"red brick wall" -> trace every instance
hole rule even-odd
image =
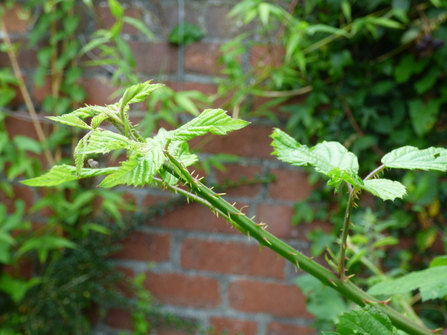
[[[230,335],[238,333],[264,335],[315,334],[309,327],[312,317],[305,310],[305,297],[292,282],[297,274],[292,266],[266,248],[261,252],[257,243],[240,234],[222,219],[216,217],[207,209],[197,204],[189,204],[168,213],[164,216],[150,221],[124,241],[124,250],[115,256],[115,262],[130,276],[140,273],[147,273],[145,285],[165,310],[179,316],[196,320],[206,327],[212,326],[219,330],[227,329]],[[126,14],[144,20],[157,35],[157,41],[147,41],[130,26],[124,30],[132,40],[131,44],[137,63],[137,69],[143,77],[165,82],[174,89],[196,89],[208,94],[217,92],[212,77],[218,73],[219,46],[240,32],[225,15],[237,1],[200,1],[186,0],[185,21],[199,25],[206,34],[201,41],[181,49],[166,42],[166,34],[178,21],[178,1],[148,1],[129,3]],[[241,206],[248,205],[247,213],[268,224],[268,231],[306,252],[308,245],[305,239],[309,226],[294,227],[290,224],[293,213],[293,204],[309,195],[310,189],[305,172],[280,163],[271,156],[270,137],[273,124],[254,120],[251,126],[224,137],[214,138],[203,147],[203,153],[229,153],[241,156],[240,164],[228,165],[225,172],[213,172],[209,179],[216,181],[235,180],[243,176],[251,178],[258,174],[276,174],[277,180],[271,184],[244,186],[228,190],[226,199]],[[107,81],[107,77],[99,70],[87,72],[83,84],[89,95],[86,102],[90,104],[104,104],[110,102],[109,95],[114,89]],[[130,317],[126,311],[111,309],[104,324],[98,325],[98,330],[111,331],[130,327]],[[148,188],[127,191],[134,194],[142,210],[161,199],[166,199],[166,193]],[[4,18],[14,40],[25,38],[29,28],[27,24],[18,20],[13,11]],[[18,60],[29,80],[36,65],[35,51],[22,51]],[[247,65],[255,63],[263,48],[257,48],[244,57]],[[112,18],[107,8],[98,5],[97,9],[106,25],[110,25]],[[48,88],[32,89],[33,98],[40,101]],[[183,334],[182,330],[160,329],[157,334]],[[10,118],[10,128],[17,128],[24,123]],[[0,66],[8,66],[8,61],[4,54],[0,54]],[[183,64],[178,65],[179,53],[184,60]],[[28,189],[20,188],[28,198]],[[148,268],[148,262],[155,262],[154,266]],[[185,78],[180,84],[176,78]]]

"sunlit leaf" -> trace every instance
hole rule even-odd
[[[381,161],[387,168],[415,169],[430,170],[447,171],[447,149],[441,148],[435,148],[433,147],[421,150],[415,147],[409,146],[405,146],[394,150],[384,156]]]

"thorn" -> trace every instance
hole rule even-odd
[[[297,253],[289,252],[289,254],[293,255],[297,255]]]
[[[213,186],[208,189],[212,190],[214,189],[214,186]]]
[[[232,205],[234,208],[236,204],[236,203],[235,201]]]
[[[351,278],[355,276],[355,274],[351,274],[353,275],[346,276],[345,279],[346,280]]]
[[[244,205],[244,206],[240,208],[240,212],[241,211],[245,208],[246,208],[250,207],[248,205]]]
[[[313,260],[314,259],[313,255],[312,257],[308,257],[309,260]]]
[[[249,219],[252,220],[257,216],[255,215],[251,218]]]
[[[265,237],[262,238],[270,245],[272,245],[270,241],[267,241],[269,240]]]
[[[222,196],[226,195],[226,193],[216,193],[217,196]]]
[[[328,280],[336,287],[338,287],[338,285],[331,279]]]
[[[190,173],[192,176],[195,172],[195,170],[194,170]],[[186,170],[186,169],[185,168],[185,170]]]
[[[266,226],[262,226],[262,229],[266,230],[268,226],[269,225],[264,225]]]
[[[246,215],[244,213],[240,213],[236,212],[236,213],[233,214],[235,215]]]

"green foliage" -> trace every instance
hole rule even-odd
[[[200,40],[204,35],[199,27],[190,23],[184,22],[186,23],[181,23],[175,26],[170,33],[168,39],[172,43],[178,45],[188,45]]]
[[[350,335],[354,334],[365,335],[388,335],[397,334],[397,330],[392,324],[387,316],[380,311],[370,306],[368,306],[360,310],[354,310],[341,316],[339,321],[337,324],[337,332],[323,332],[324,335]]]
[[[377,284],[370,288],[368,292],[374,295],[379,295],[388,297],[392,295],[410,292],[414,290],[419,289],[423,301],[439,298],[447,297],[447,284],[445,281],[447,274],[447,266],[437,266],[420,271],[416,271],[391,281],[385,281]]]

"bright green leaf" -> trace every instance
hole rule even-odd
[[[141,102],[151,93],[155,90],[165,85],[161,84],[150,84],[151,81],[146,81],[146,82],[134,85],[128,88],[119,102],[120,109],[124,108],[127,105],[133,103]]]
[[[355,334],[362,335],[390,335],[397,334],[397,331],[387,316],[379,310],[369,305],[359,310],[353,310],[340,316],[338,324],[336,326],[339,335],[351,335]]]
[[[76,167],[67,165],[59,165],[54,167],[44,174],[38,177],[21,181],[21,183],[30,186],[42,187],[43,186],[49,187],[58,185],[62,183],[79,179],[101,175],[109,174],[115,172],[118,168],[114,167],[98,169],[83,168],[78,176],[76,173]]]
[[[443,266],[447,266],[447,255],[443,255],[445,256],[438,256],[433,259],[430,263],[429,267],[431,268],[434,267]]]
[[[51,116],[47,117],[48,119],[70,126],[83,129],[90,129],[92,128],[88,125],[86,123],[76,116],[72,114],[63,114],[65,115],[57,116]]]
[[[447,171],[447,149],[430,147],[430,148],[421,150],[415,147],[409,146],[405,146],[394,150],[384,156],[381,161],[387,168],[415,169],[430,170]]]
[[[89,134],[85,144],[80,148],[75,151],[75,154],[81,154],[106,153],[115,150],[126,148],[130,145],[131,141],[126,137],[117,133],[106,130],[94,130]]]
[[[170,139],[174,141],[187,141],[197,136],[201,136],[210,133],[218,135],[226,135],[228,132],[240,129],[248,125],[250,122],[238,119],[234,119],[227,115],[225,110],[220,109],[206,109],[197,117],[175,130],[171,132]]]
[[[404,185],[397,181],[393,181],[386,179],[379,178],[381,179],[376,179],[366,180],[363,187],[364,189],[377,196],[384,200],[393,200],[396,198],[402,198],[406,193],[406,189]]]
[[[310,25],[306,30],[306,34],[312,35],[318,32],[322,32],[336,35],[340,35],[348,38],[352,36],[347,32],[347,31],[327,25],[321,24]]]
[[[397,294],[410,292],[414,290],[419,289],[422,297],[422,301],[439,298],[444,298],[447,294],[447,266],[439,266],[430,268],[420,271],[416,271],[391,281],[385,281],[375,285],[368,290],[368,293],[379,296],[384,296],[388,297]]]

